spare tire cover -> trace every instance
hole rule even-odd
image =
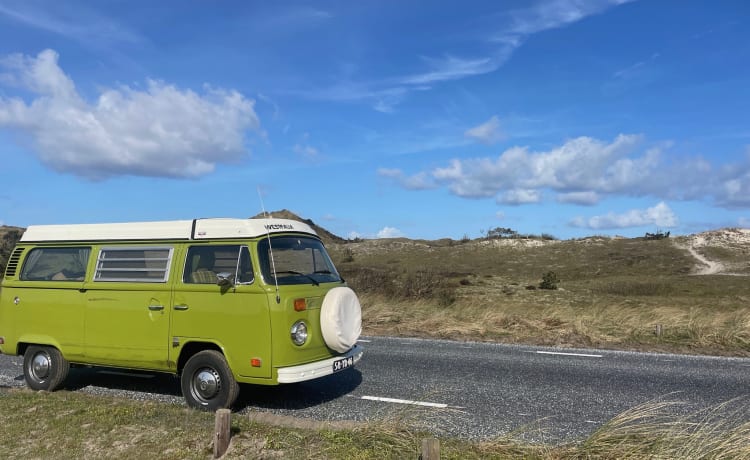
[[[326,345],[332,350],[343,353],[352,348],[356,343],[361,333],[361,307],[357,296],[353,290],[347,287],[337,287],[330,290],[326,295],[322,304],[320,318],[321,329]]]

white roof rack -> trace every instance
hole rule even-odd
[[[34,225],[28,227],[21,238],[22,242],[65,241],[88,241],[163,240],[167,239],[184,240],[197,240],[259,237],[269,233],[292,232],[299,232],[317,235],[309,225],[295,220],[270,218],[254,219],[212,218],[204,219],[150,222],[137,222],[98,224]]]

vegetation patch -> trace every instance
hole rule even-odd
[[[213,453],[214,415],[160,402],[140,401],[65,392],[49,393],[15,389],[0,388],[0,422],[4,428],[0,433],[0,455],[4,458],[35,458],[58,459],[78,458],[209,459]],[[530,444],[521,440],[524,434],[523,429],[496,439],[474,442],[450,438],[440,438],[442,459],[547,459],[554,460],[591,458],[604,459],[674,458],[687,459],[750,458],[750,423],[744,421],[748,401],[739,400],[696,412],[689,412],[678,402],[655,402],[636,407],[615,417],[586,439],[566,445]],[[232,414],[230,445],[224,459],[266,458],[345,459],[392,459],[419,458],[422,439],[434,436],[418,429],[418,417],[399,412],[370,423],[342,427],[325,424],[307,427],[250,415]]]
[[[374,240],[329,246],[340,273],[362,298],[364,334],[428,337],[545,345],[750,356],[750,285],[746,276],[722,275],[692,276],[697,261],[684,247],[690,240],[681,237],[657,240],[594,238],[564,241],[506,238],[507,229],[499,229],[491,238],[453,244],[403,240]],[[721,247],[710,254],[729,266],[739,267],[736,251],[746,250],[750,245],[741,243]]]

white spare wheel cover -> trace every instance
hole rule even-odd
[[[321,329],[326,345],[333,350],[342,353],[347,351],[355,345],[361,333],[361,307],[357,296],[353,290],[347,287],[337,287],[330,290],[326,295],[322,304],[320,318]]]

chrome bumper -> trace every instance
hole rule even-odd
[[[314,379],[333,374],[334,362],[352,357],[354,365],[361,360],[364,351],[361,346],[356,345],[345,354],[331,358],[302,365],[280,368],[278,370],[278,383],[295,383]]]

